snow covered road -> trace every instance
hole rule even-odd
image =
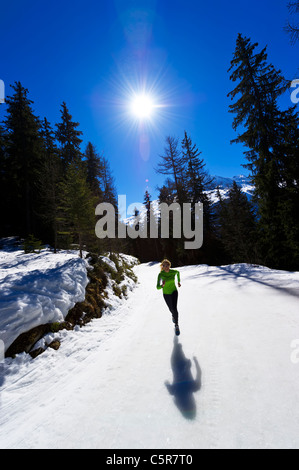
[[[182,286],[179,291],[179,304],[181,337],[175,338],[172,323],[161,292],[154,289],[160,266],[154,262],[134,267],[140,283],[125,302],[114,311],[73,332],[59,332],[62,344],[58,351],[48,350],[33,361],[26,355],[19,355],[14,361],[5,359],[0,380],[0,448],[94,448],[117,449],[144,448],[148,449],[237,448],[299,448],[299,363],[291,359],[293,341],[299,337],[299,274],[240,265],[218,267],[190,266],[180,268]]]

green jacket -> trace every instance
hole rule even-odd
[[[163,288],[163,294],[172,294],[176,289],[175,281],[175,277],[177,274],[177,279],[180,284],[180,275],[179,271],[171,269],[168,273],[164,271],[161,271],[158,276],[157,283],[157,289],[159,289]],[[162,281],[165,280],[165,283],[164,288],[161,284],[161,280]]]

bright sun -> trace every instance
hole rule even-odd
[[[134,98],[132,102],[131,109],[132,113],[139,119],[143,119],[150,118],[153,112],[154,105],[152,100],[150,96],[146,95],[142,94],[144,95],[136,95]]]

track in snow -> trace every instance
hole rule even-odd
[[[139,284],[117,311],[91,323],[78,331],[62,333],[62,347],[57,351],[48,350],[32,362],[23,354],[6,367],[1,392],[1,448],[173,448],[298,448],[299,390],[299,366],[290,361],[292,340],[299,336],[298,297],[299,273],[289,273],[249,267],[245,265],[226,267],[192,266],[180,268],[182,286],[179,290],[179,304],[181,336],[175,337],[171,318],[160,291],[155,288],[159,266],[155,263],[147,263],[134,268],[139,278]]]

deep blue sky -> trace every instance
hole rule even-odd
[[[201,151],[208,171],[213,175],[230,176],[246,172],[240,165],[245,162],[241,145],[231,145],[230,140],[237,136],[232,129],[233,115],[227,112],[230,101],[226,94],[236,86],[229,79],[228,71],[239,32],[259,43],[259,50],[268,44],[268,60],[290,80],[298,78],[298,45],[291,46],[289,37],[283,30],[288,18],[287,0],[216,0],[212,2],[199,0],[102,0],[68,1],[12,0],[1,3],[1,30],[0,79],[4,80],[7,94],[11,93],[9,85],[18,80],[29,90],[29,96],[34,102],[34,110],[42,119],[45,115],[53,125],[60,120],[60,105],[65,100],[75,122],[79,122],[83,135],[82,151],[89,140],[109,159],[115,179],[118,194],[126,194],[128,203],[142,201],[147,186],[154,199],[157,195],[156,185],[162,185],[163,177],[155,174],[154,169],[164,148],[165,137],[170,134],[181,139],[185,129]],[[150,122],[143,124],[137,123],[128,111],[130,94],[143,88],[153,91],[157,104],[164,105],[158,109]],[[290,106],[290,99],[286,95],[282,106]],[[4,117],[5,107],[0,105],[0,121]]]

